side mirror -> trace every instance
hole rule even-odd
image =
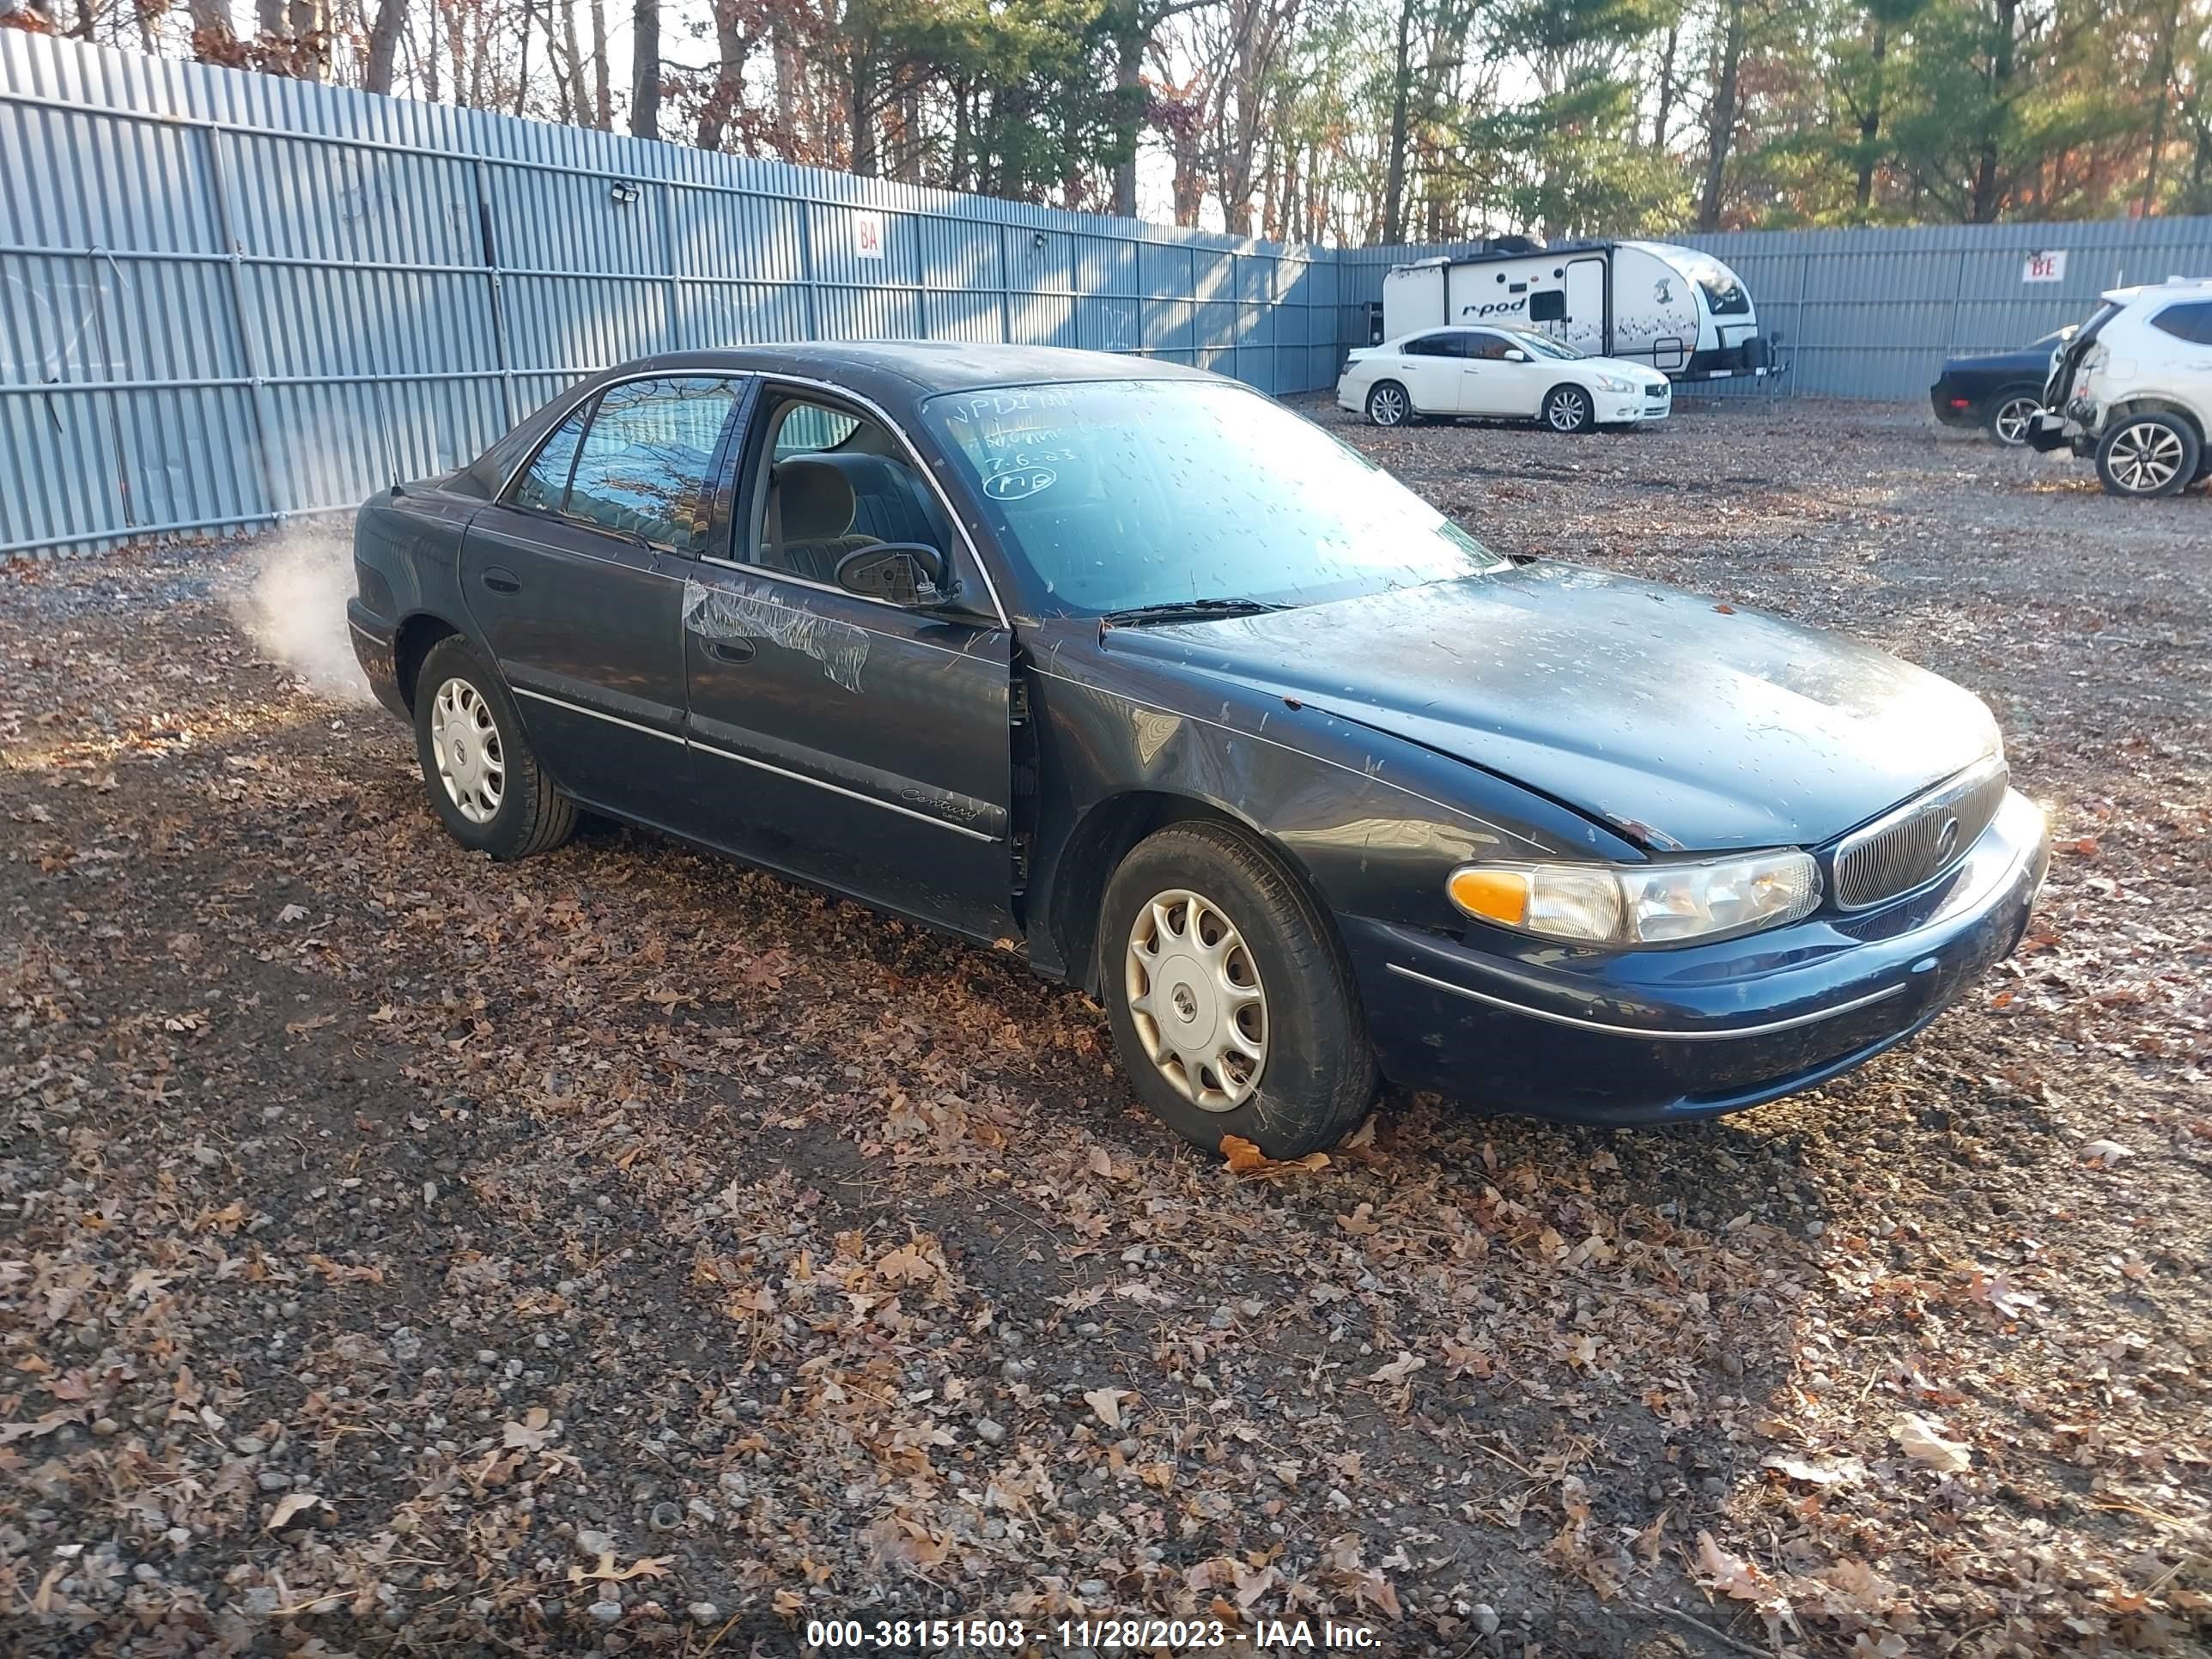
[[[839,562],[835,572],[837,586],[854,594],[911,609],[932,607],[945,600],[947,570],[945,558],[936,547],[919,543],[881,543],[846,554]]]
[[[1503,361],[1513,362],[1528,362],[1529,359],[1525,352],[1516,348],[1508,348],[1503,355]]]

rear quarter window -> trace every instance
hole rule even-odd
[[[2212,301],[2184,302],[2168,305],[2150,320],[2153,327],[2173,337],[2193,343],[2212,344]]]

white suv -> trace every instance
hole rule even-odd
[[[2039,450],[2070,446],[2076,456],[2094,457],[2105,489],[2122,495],[2152,496],[2174,494],[2212,472],[2212,280],[2177,281],[2104,293],[2100,307],[2073,339],[2056,352],[2040,413],[2028,439]]]
[[[1560,432],[1582,432],[1597,426],[1664,420],[1672,406],[1668,378],[1648,367],[1620,359],[1585,356],[1534,331],[1506,326],[1444,325],[1349,354],[1337,391],[1337,404],[1385,427],[1401,426],[1420,416],[1535,419]]]

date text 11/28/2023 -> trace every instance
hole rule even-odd
[[[1036,1643],[1049,1643],[1062,1650],[1146,1652],[1164,1646],[1181,1651],[1225,1647],[1239,1632],[1220,1620],[1110,1618],[1052,1621],[1032,1631],[1018,1620],[809,1620],[804,1630],[807,1648],[830,1652],[972,1650],[978,1651],[1019,1652]],[[1252,1646],[1261,1652],[1355,1651],[1379,1648],[1380,1634],[1364,1625],[1302,1620],[1261,1620],[1250,1633]]]

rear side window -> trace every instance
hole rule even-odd
[[[576,458],[564,508],[568,516],[613,531],[636,535],[654,545],[684,553],[702,551],[707,541],[710,501],[709,474],[726,425],[738,398],[739,383],[731,378],[635,380],[610,387],[602,394]]]
[[[580,407],[557,428],[514,486],[512,500],[516,506],[547,512],[560,512],[588,410]]]
[[[2194,343],[2212,344],[2212,301],[2197,301],[2169,305],[2151,319],[2154,327],[2172,337]]]
[[[1447,357],[1458,357],[1465,356],[1465,337],[1455,334],[1438,334],[1417,338],[1408,342],[1401,349],[1407,355]]]

